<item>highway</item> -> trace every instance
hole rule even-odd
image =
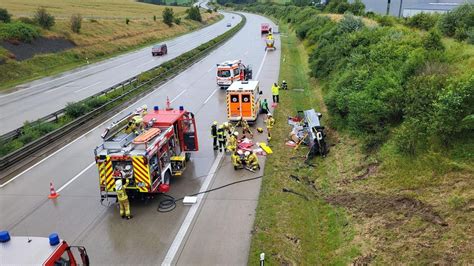
[[[224,17],[221,21],[199,30],[167,41],[168,55],[152,57],[151,52],[151,46],[113,58],[60,74],[56,76],[43,78],[26,84],[19,85],[14,89],[0,94],[0,134],[6,133],[23,125],[25,121],[33,121],[61,109],[69,102],[76,102],[130,78],[142,72],[157,66],[218,36],[231,28],[226,26],[227,22],[232,21],[232,28],[240,21],[241,17],[227,13],[223,13]]]
[[[98,172],[94,162],[93,148],[101,143],[100,135],[108,124],[144,104],[164,106],[167,96],[175,107],[182,106],[195,114],[197,120],[200,151],[193,154],[184,176],[172,180],[170,195],[178,197],[197,192],[210,175],[211,166],[218,164],[222,156],[212,150],[210,134],[210,124],[215,120],[222,122],[226,120],[225,92],[215,85],[216,63],[231,59],[240,59],[253,66],[254,78],[259,80],[268,99],[271,83],[277,80],[279,65],[279,51],[264,52],[265,43],[259,32],[259,25],[263,22],[272,23],[263,17],[246,13],[247,23],[243,29],[222,46],[203,59],[134,104],[72,142],[65,143],[63,147],[0,186],[0,229],[10,231],[12,235],[46,236],[52,232],[58,232],[61,237],[74,245],[84,245],[87,249],[93,265],[139,264],[156,265],[163,261],[190,209],[179,203],[174,211],[167,213],[157,213],[158,198],[147,201],[131,201],[131,208],[134,218],[130,220],[121,220],[116,203],[109,206],[99,203]],[[60,195],[56,200],[48,200],[49,181],[53,181]],[[200,243],[205,243],[207,239],[200,239]],[[245,262],[246,254],[241,254]],[[202,248],[197,244],[194,249]],[[277,48],[280,41],[277,37]]]

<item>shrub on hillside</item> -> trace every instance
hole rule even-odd
[[[331,0],[325,9],[326,12],[343,14],[346,12],[350,12],[356,15],[363,15],[365,10],[365,6],[363,2],[360,0],[355,0],[354,3],[349,3],[348,0]]]
[[[174,18],[174,23],[177,25],[181,25],[181,18],[177,17]]]
[[[43,28],[48,29],[50,29],[55,23],[55,17],[48,13],[46,9],[42,7],[43,8],[38,8],[35,13],[34,18],[35,22]]]
[[[0,40],[18,40],[26,42],[30,42],[34,39],[40,36],[40,32],[35,26],[27,24],[20,22],[12,22],[10,23],[4,23],[0,24]]]
[[[174,19],[174,12],[172,8],[168,8],[168,7],[164,9],[162,13],[163,21],[164,23],[170,27],[171,27]]]
[[[440,16],[436,14],[420,13],[411,17],[406,21],[406,25],[416,28],[428,31],[429,30],[434,27],[440,18]]]
[[[65,108],[65,114],[70,117],[73,118],[77,118],[87,113],[90,109],[88,106],[81,102],[75,102],[77,103],[71,102],[69,104],[68,102]]]
[[[432,50],[439,51],[443,51],[445,48],[441,40],[441,35],[438,31],[433,29],[423,38],[423,45],[426,50]]]
[[[0,22],[9,23],[11,20],[11,16],[8,12],[7,9],[3,8],[0,8]]]
[[[26,24],[36,25],[36,23],[32,18],[26,17],[21,17],[17,19],[19,20],[18,21],[22,22]]]
[[[73,14],[71,17],[70,21],[71,25],[71,30],[76,33],[80,33],[80,30],[82,26],[82,16],[79,14]]]
[[[468,32],[474,28],[474,4],[464,4],[450,12],[443,15],[440,20],[439,28],[443,34],[450,37],[454,37],[459,40],[465,40],[468,36]]]
[[[199,7],[192,7],[186,10],[187,16],[186,18],[200,22],[202,22],[202,18],[201,16]]]

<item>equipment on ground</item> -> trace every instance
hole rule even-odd
[[[252,79],[252,69],[250,65],[245,65],[239,60],[232,60],[228,61],[217,64],[217,71],[216,82],[218,86],[222,89],[227,88],[235,81],[246,81]]]
[[[237,81],[232,84],[227,90],[226,103],[227,101],[227,112],[228,120],[232,122],[237,122],[242,119],[250,123],[253,123],[257,120],[260,109],[260,96],[262,93],[259,88],[259,81]]]
[[[20,237],[10,236],[9,231],[0,231],[0,264],[5,265],[43,265],[47,266],[66,265],[76,266],[77,265],[89,265],[89,259],[86,250],[83,246],[69,246],[67,242],[59,238],[58,234],[54,233],[50,234],[48,238],[42,237]]]
[[[263,143],[258,143],[258,146],[267,154],[272,154],[273,152],[271,148],[265,143],[261,142]]]
[[[115,186],[115,179],[130,179],[127,188],[128,193],[157,193],[169,191],[170,177],[182,175],[191,156],[191,151],[198,151],[198,139],[194,114],[185,110],[182,106],[177,111],[170,108],[161,111],[156,105],[153,112],[148,113],[132,114],[111,125],[102,136],[104,142],[94,150],[96,162],[98,166],[101,198],[116,197]],[[126,131],[127,121],[139,115],[142,123],[138,129],[132,132]]]
[[[152,48],[152,56],[161,56],[167,54],[167,45],[165,44],[157,44],[159,45],[154,45]]]

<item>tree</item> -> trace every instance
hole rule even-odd
[[[71,17],[71,30],[76,33],[80,33],[80,31],[82,24],[82,16],[79,14],[73,14]]]
[[[162,14],[163,20],[164,23],[170,27],[172,26],[174,19],[174,12],[172,8],[168,8],[168,7],[164,9]]]
[[[192,7],[186,10],[187,16],[188,19],[195,20],[195,21],[202,22],[202,19],[199,8],[197,7]]]
[[[1,8],[0,9],[0,21],[4,22],[5,23],[9,23],[11,20],[11,16],[8,12],[7,9]]]
[[[428,50],[432,50],[443,51],[445,48],[442,42],[441,41],[441,34],[436,30],[431,30],[427,36],[423,39],[423,44],[424,48]]]
[[[41,7],[36,10],[34,17],[35,22],[42,27],[46,29],[50,29],[55,23],[55,18],[50,13],[49,14],[45,8]]]

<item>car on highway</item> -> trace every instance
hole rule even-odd
[[[226,27],[231,27],[232,26],[230,22],[229,21],[226,25]]]
[[[152,56],[161,56],[167,54],[167,45],[165,44],[157,44],[152,47]]]

